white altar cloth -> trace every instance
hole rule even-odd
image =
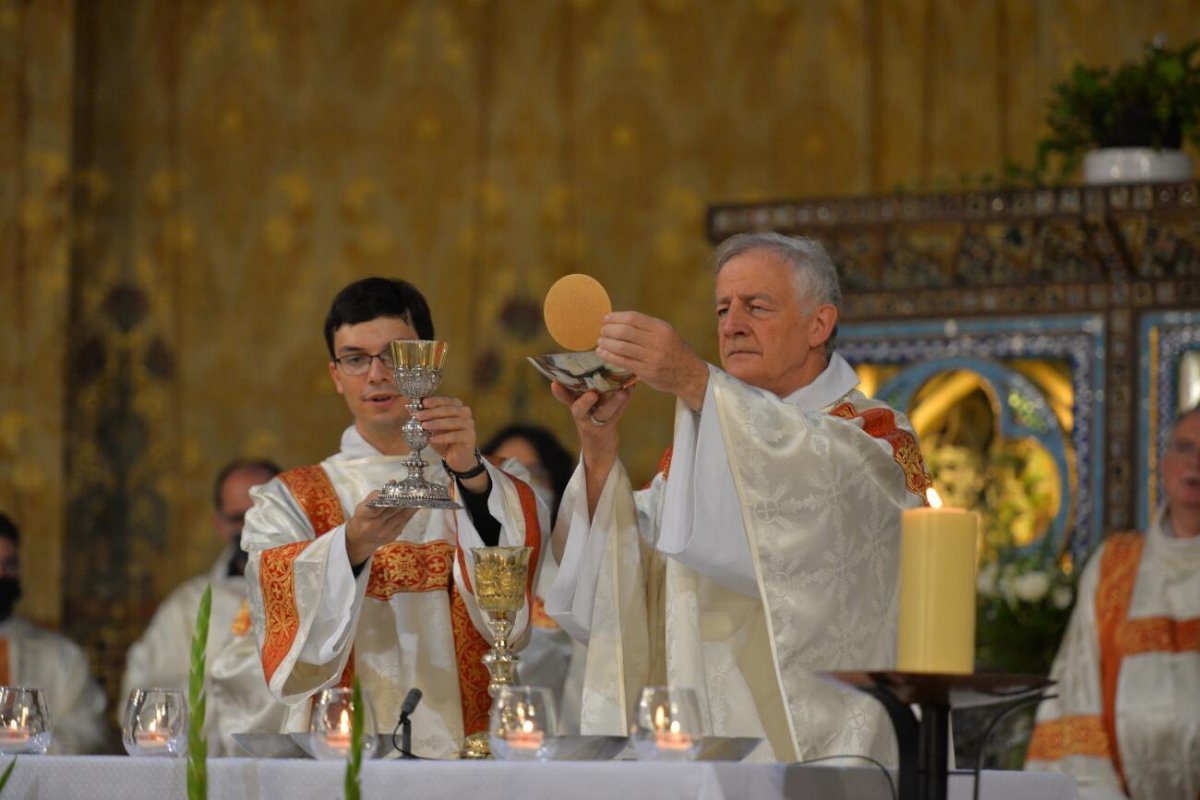
[[[681,799],[720,800],[739,798],[803,800],[835,800],[839,798],[885,799],[891,796],[882,772],[873,768],[715,762],[657,763],[626,761],[523,763],[517,762],[373,761],[363,764],[362,787],[365,798],[404,797],[456,800],[472,796],[534,800],[610,800],[670,800]],[[186,760],[116,756],[21,756],[3,797],[27,800],[132,800],[186,797]],[[345,763],[304,760],[263,760],[226,758],[209,760],[209,800],[321,799],[341,797]],[[1074,778],[1062,774],[984,771],[980,796],[989,800],[1074,800],[1077,796]],[[971,800],[971,776],[957,773],[950,778],[950,797],[954,800]],[[0,757],[0,769],[7,766],[10,757]]]

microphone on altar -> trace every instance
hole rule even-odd
[[[411,753],[411,717],[423,696],[422,690],[414,687],[408,693],[402,703],[397,728],[401,728],[401,742],[397,748],[403,759],[418,758]],[[393,731],[393,745],[395,748],[395,731]]]

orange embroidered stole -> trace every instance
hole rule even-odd
[[[849,420],[861,419],[864,431],[873,438],[883,440],[890,445],[894,459],[906,475],[906,488],[924,501],[926,490],[932,486],[932,480],[926,472],[919,446],[915,436],[896,425],[895,411],[882,407],[869,408],[859,411],[850,402],[844,402],[829,411],[830,415]]]
[[[1128,618],[1145,541],[1142,535],[1135,533],[1111,534],[1105,541],[1100,557],[1100,574],[1094,600],[1100,657],[1100,681],[1102,697],[1101,715],[1077,715],[1040,723],[1035,730],[1029,748],[1028,759],[1052,761],[1073,755],[1109,758],[1127,792],[1117,741],[1115,710],[1122,663],[1127,656],[1149,652],[1171,652],[1200,651],[1200,618],[1175,620],[1164,617]]]
[[[849,420],[859,418],[863,419],[863,429],[873,438],[885,440],[891,446],[894,459],[906,474],[906,488],[924,500],[926,490],[932,486],[932,481],[925,469],[918,442],[912,434],[898,427],[894,412],[886,408],[871,408],[859,412],[850,402],[843,402],[829,411],[830,415]],[[663,473],[664,479],[668,478],[673,454],[673,446],[668,446],[661,457],[656,473]]]
[[[394,542],[379,548],[373,556],[366,595],[385,602],[400,592],[448,591],[465,734],[486,730],[491,700],[487,690],[490,677],[481,659],[490,646],[471,621],[467,606],[454,581],[452,569],[455,547],[444,541],[422,543]],[[291,649],[299,627],[299,614],[295,603],[293,563],[298,554],[312,543],[308,541],[292,543],[263,551],[260,560],[260,582],[263,594],[266,626],[262,655],[264,672],[268,682]],[[280,477],[304,511],[318,537],[345,522],[344,511],[325,470],[317,465],[285,471]],[[534,493],[523,483],[516,480],[526,524],[526,542],[535,548],[531,563],[537,564],[541,538]],[[348,686],[353,680],[354,658],[353,650],[340,683]]]
[[[455,595],[461,609],[455,608],[453,614],[461,690],[463,700],[464,730],[467,735],[487,730],[491,701],[487,688],[491,677],[480,660],[490,647],[471,622],[465,603]],[[538,520],[536,495],[525,482],[512,478],[518,491],[526,532],[525,545],[533,549],[529,561],[531,566],[526,579],[526,601],[530,604],[531,620],[533,612],[533,583],[536,572],[536,565],[540,562],[541,538],[540,524]],[[459,549],[460,569],[467,591],[473,594],[470,576],[461,547]],[[457,632],[460,627],[467,627],[473,637],[467,646],[458,648],[459,637]]]

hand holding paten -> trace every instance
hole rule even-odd
[[[584,448],[609,444],[615,448],[617,440],[617,428],[616,423],[623,414],[630,397],[631,389],[622,389],[602,394],[594,391],[576,393],[554,381],[551,385],[551,390],[554,397],[570,409]]]
[[[345,535],[347,554],[352,565],[357,567],[363,563],[380,547],[394,541],[399,537],[409,520],[416,514],[417,507],[396,508],[371,506],[370,502],[380,494],[375,490],[357,506],[353,515],[346,523]]]

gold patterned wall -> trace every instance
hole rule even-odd
[[[0,310],[9,334],[0,347],[0,503],[26,525],[27,613],[84,639],[111,687],[124,650],[163,593],[216,555],[208,520],[211,476],[236,454],[266,454],[289,466],[315,461],[335,449],[347,413],[328,385],[320,327],[330,296],[349,280],[375,273],[407,277],[428,293],[440,336],[452,342],[444,388],[473,404],[484,436],[514,416],[549,422],[568,435],[567,420],[523,357],[553,349],[540,324],[540,298],[553,279],[572,270],[593,273],[608,286],[616,305],[669,318],[705,355],[714,355],[704,215],[707,203],[957,186],[961,176],[996,169],[1004,157],[1030,158],[1049,88],[1077,60],[1100,64],[1137,56],[1143,41],[1162,31],[1177,42],[1200,34],[1200,1],[752,0],[419,0],[401,1],[0,0]],[[647,478],[669,434],[670,402],[642,388],[627,421],[623,448],[635,478]]]

